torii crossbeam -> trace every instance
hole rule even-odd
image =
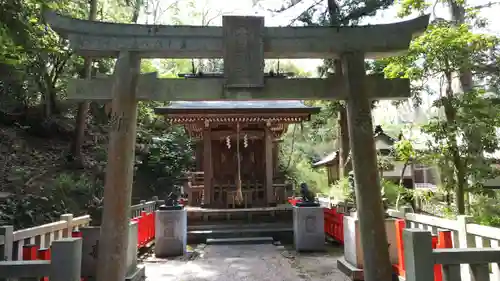
[[[52,29],[69,39],[70,46],[77,54],[95,57],[118,57],[113,78],[84,81],[71,81],[70,98],[82,99],[112,100],[114,126],[110,133],[105,190],[105,200],[99,257],[98,281],[122,281],[125,277],[125,264],[128,220],[133,172],[133,162],[136,132],[137,99],[178,100],[261,99],[347,99],[348,122],[356,187],[357,204],[364,260],[364,276],[366,281],[391,280],[391,267],[389,258],[372,130],[371,99],[388,98],[405,98],[409,96],[409,82],[404,80],[384,80],[378,76],[365,76],[365,58],[377,58],[391,56],[406,51],[412,38],[425,30],[430,16],[423,16],[409,21],[393,24],[352,27],[265,27],[263,17],[223,16],[223,27],[137,25],[94,22],[63,17],[52,12],[45,12],[45,17]],[[153,74],[139,78],[140,58],[224,58],[224,77],[220,79],[175,79],[157,80]],[[264,58],[338,58],[342,61],[343,75],[338,74],[328,79],[264,79]]]

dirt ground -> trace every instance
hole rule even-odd
[[[240,280],[251,281],[289,281],[293,280],[316,281],[345,281],[349,280],[337,268],[337,260],[342,254],[342,250],[334,246],[328,246],[326,253],[297,253],[288,247],[269,244],[261,244],[257,245],[199,245],[195,248],[190,250],[186,256],[173,259],[157,259],[153,257],[145,258],[147,281],[232,281]]]

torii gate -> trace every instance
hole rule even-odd
[[[357,204],[364,260],[364,276],[367,281],[391,280],[391,272],[382,207],[375,149],[373,138],[370,99],[393,99],[410,97],[409,80],[385,80],[381,76],[365,74],[364,58],[377,58],[390,56],[406,51],[412,38],[425,30],[429,21],[429,16],[424,16],[408,21],[394,24],[351,27],[264,27],[264,17],[223,16],[223,27],[145,25],[108,23],[74,19],[47,12],[45,18],[54,31],[68,38],[72,49],[78,54],[93,57],[118,57],[113,77],[88,80],[70,80],[68,95],[70,99],[112,100],[113,124],[110,136],[104,196],[105,200],[99,257],[98,281],[124,281],[128,221],[133,175],[134,146],[136,135],[137,101],[143,99],[171,101],[180,100],[319,99],[347,99],[348,122],[356,187]],[[140,58],[224,58],[224,77],[207,79],[158,79],[152,74],[139,75]],[[342,61],[343,75],[338,73],[326,79],[264,79],[264,58],[338,58]]]

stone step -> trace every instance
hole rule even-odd
[[[267,228],[245,229],[240,229],[236,228],[232,229],[223,229],[201,230],[190,230],[189,229],[188,234],[204,234],[208,235],[213,234],[213,235],[222,234],[235,234],[250,233],[271,232],[282,232],[293,231],[293,227],[285,227],[283,228]]]
[[[269,216],[255,216],[250,218],[238,216],[233,216],[229,218],[225,216],[221,217],[209,217],[206,219],[192,218],[188,217],[188,224],[219,223],[265,223],[288,222],[292,222],[292,216],[286,218]]]
[[[283,227],[249,228],[227,227],[225,228],[218,228],[218,227],[210,229],[203,228],[205,229],[188,230],[187,237],[189,242],[202,242],[208,239],[242,238],[261,237],[271,237],[275,240],[288,240],[293,238],[293,227]]]
[[[236,223],[217,223],[209,222],[211,223],[197,224],[188,224],[188,231],[207,230],[218,230],[220,229],[225,230],[232,229],[240,230],[253,229],[260,229],[283,228],[293,228],[293,223],[244,223],[240,222]]]
[[[206,244],[209,245],[213,245],[244,244],[270,244],[274,243],[274,239],[271,237],[241,237],[239,238],[210,238],[206,240]]]

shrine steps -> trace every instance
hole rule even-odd
[[[214,242],[214,240],[207,240],[210,239],[234,239],[221,242],[224,243],[231,241],[235,243],[243,243],[235,240],[241,240],[247,243],[255,242],[266,237],[268,241],[270,237],[275,241],[280,241],[284,243],[293,239],[293,219],[292,208],[289,206],[278,206],[276,207],[248,208],[244,209],[218,209],[187,207],[188,225],[188,231],[187,236],[189,243],[206,243],[207,241]]]
[[[209,241],[214,242],[213,239],[239,239],[248,243],[257,241],[260,239],[278,241],[285,243],[290,242],[293,237],[293,228],[291,224],[285,223],[262,223],[258,224],[232,224],[234,225],[226,224],[202,225],[188,226],[188,234],[187,232],[188,243],[208,243]]]
[[[206,244],[209,245],[219,245],[250,244],[272,244],[276,241],[271,237],[242,237],[238,238],[210,238],[206,240]]]

